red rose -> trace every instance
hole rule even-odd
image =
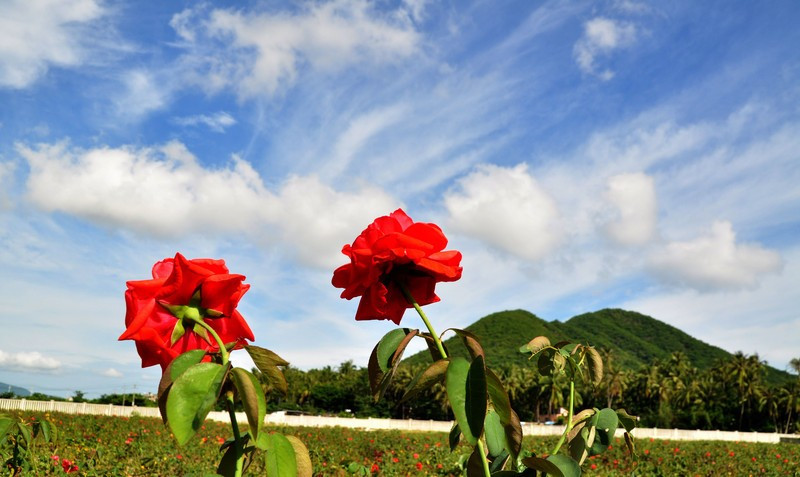
[[[63,459],[61,462],[62,462],[62,467],[64,472],[67,473],[77,472],[79,470],[78,466],[74,464],[74,463],[67,459]]]
[[[215,330],[225,344],[236,342],[236,349],[244,346],[247,340],[254,341],[252,332],[240,313],[235,309],[240,299],[249,288],[243,275],[229,274],[223,260],[201,259],[188,260],[179,253],[173,258],[168,258],[156,263],[152,271],[153,279],[127,282],[125,297],[127,308],[125,322],[127,328],[119,340],[134,339],[143,367],[160,364],[164,370],[174,358],[188,350],[201,349],[216,352],[219,348],[215,340],[201,327],[188,318],[179,318],[175,316],[197,316]]]
[[[340,267],[334,272],[332,283],[336,288],[345,288],[340,297],[348,299],[361,296],[355,320],[387,319],[399,324],[406,308],[412,307],[398,285],[402,284],[419,305],[426,305],[440,300],[434,292],[435,283],[458,280],[463,272],[460,266],[461,253],[457,251],[443,251],[448,242],[438,225],[430,223],[416,223],[399,208],[389,216],[379,217],[362,232],[351,245],[345,245],[341,251],[350,258],[351,262]]]

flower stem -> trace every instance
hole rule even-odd
[[[573,419],[574,397],[575,392],[574,387],[574,381],[570,379],[570,387],[569,402],[567,422],[565,429],[557,444],[552,452],[552,455],[556,455],[565,441],[566,437],[572,429],[573,425],[572,421]]]
[[[235,414],[234,405],[233,392],[229,390],[226,394],[227,406],[234,436],[234,442],[236,457],[236,463],[235,476],[238,477],[242,476],[244,455],[242,441]]]
[[[412,304],[419,315],[421,317],[429,332],[432,336],[439,352],[443,359],[448,357],[448,356],[438,335],[433,328],[433,327],[426,315],[420,306],[410,293],[408,289],[401,283],[398,282],[397,284],[410,304]]]
[[[411,303],[425,324],[429,332],[432,336],[439,352],[443,359],[448,357],[448,356],[438,335],[421,307],[403,284],[398,282],[397,284],[410,304]],[[479,437],[477,444],[478,448],[478,452],[481,458],[484,474],[487,477],[491,476],[489,465],[486,455],[485,447],[482,440]]]
[[[192,320],[195,324],[200,326],[210,333],[217,343],[218,347],[219,347],[222,360],[222,365],[228,364],[229,360],[229,353],[226,348],[225,345],[215,330],[207,324],[201,320],[196,320],[194,319]]]

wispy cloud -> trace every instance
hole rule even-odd
[[[618,20],[601,17],[597,17],[585,22],[583,36],[577,41],[574,47],[574,55],[579,68],[585,73],[595,75],[606,81],[613,78],[614,72],[609,68],[598,68],[597,63],[598,57],[607,56],[613,51],[631,46],[637,38],[637,29],[633,24]]]
[[[410,56],[417,51],[419,36],[409,21],[391,13],[382,13],[364,0],[337,0],[310,4],[294,13],[277,13],[216,9],[210,11],[203,7],[187,10],[174,16],[170,24],[181,37],[188,52],[182,62],[196,79],[197,84],[214,92],[225,86],[234,88],[242,98],[271,95],[295,81],[299,69],[306,65],[320,72],[338,72],[349,67],[360,67],[366,63],[381,64]]]
[[[225,131],[225,129],[236,124],[237,122],[235,118],[228,113],[223,111],[208,115],[204,114],[181,117],[177,117],[173,119],[173,123],[183,126],[192,126],[203,125],[215,132],[221,133]]]
[[[96,46],[97,32],[102,29],[97,27],[97,22],[107,14],[107,10],[99,0],[73,0],[59,1],[37,0],[12,0],[3,4],[3,13],[0,17],[0,29],[3,33],[0,43],[0,87],[8,87],[18,89],[28,87],[45,74],[51,66],[75,67],[87,61],[90,53]]]

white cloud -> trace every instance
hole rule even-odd
[[[115,378],[120,378],[124,376],[121,372],[114,368],[109,368],[99,373],[102,375],[106,377]]]
[[[561,235],[558,222],[558,213],[555,202],[528,172],[526,164],[520,164],[510,169],[492,165],[482,165],[469,175],[459,180],[458,190],[452,190],[445,195],[445,205],[449,213],[449,224],[454,230],[479,239],[494,247],[527,260],[538,260],[554,249]]]
[[[280,87],[294,82],[301,67],[305,64],[321,72],[335,72],[365,63],[386,63],[410,56],[417,51],[419,36],[408,20],[392,14],[382,14],[364,0],[334,0],[332,1],[308,4],[297,13],[263,13],[218,9],[207,13],[203,7],[174,15],[171,24],[190,51],[183,59],[184,65],[195,75],[194,80],[198,85],[213,91],[233,86],[242,98],[275,93]]]
[[[585,73],[596,75],[604,80],[609,80],[614,77],[614,72],[606,68],[599,72],[596,63],[596,58],[601,55],[607,55],[614,50],[630,46],[636,38],[637,31],[634,25],[619,21],[601,17],[597,17],[585,22],[583,35],[575,44],[573,52],[576,61],[580,69]]]
[[[234,157],[229,167],[215,170],[204,169],[182,143],[172,142],[161,147],[136,149],[131,147],[89,149],[69,149],[66,144],[40,145],[36,148],[18,145],[18,152],[31,165],[27,185],[27,196],[35,205],[48,212],[61,211],[108,225],[121,226],[163,237],[173,237],[201,230],[211,233],[246,229],[263,216],[263,202],[271,197],[258,175],[247,162]]]
[[[744,289],[757,287],[761,275],[778,272],[782,266],[782,260],[777,252],[767,250],[755,244],[738,244],[731,223],[726,221],[715,221],[709,234],[689,241],[677,241],[668,243],[664,249],[653,256],[650,261],[650,266],[657,276],[669,283],[690,287],[703,291]]]
[[[785,267],[782,273],[765,276],[760,287],[725,294],[722,300],[718,294],[701,293],[694,290],[670,290],[641,295],[631,299],[619,306],[647,314],[675,326],[697,338],[732,352],[739,350],[747,354],[758,353],[761,358],[766,359],[775,367],[782,369],[791,358],[797,357],[797,338],[800,334],[800,314],[797,310],[797,285],[800,281],[800,249],[796,248],[785,251]]]
[[[0,87],[25,88],[44,75],[50,66],[74,67],[86,61],[89,51],[94,47],[93,42],[96,30],[96,21],[104,16],[106,12],[99,0],[12,0],[3,2],[0,18],[0,58]]]
[[[53,371],[60,368],[61,364],[57,359],[44,356],[38,352],[23,352],[11,353],[0,350],[0,368],[23,372],[27,371],[42,372]]]
[[[314,176],[307,177],[293,176],[288,179],[279,191],[277,199],[278,206],[274,208],[274,215],[269,219],[280,226],[283,243],[293,244],[296,257],[305,264],[329,269],[342,263],[343,257],[340,250],[345,243],[351,243],[363,229],[377,217],[389,214],[401,204],[380,189],[366,186],[355,192],[340,192],[324,184]]]
[[[605,233],[616,243],[624,245],[643,245],[651,240],[655,232],[657,216],[657,200],[653,178],[643,173],[629,173],[616,175],[610,178],[607,183],[606,199],[617,209],[616,219],[605,225]]]
[[[119,118],[135,119],[162,108],[167,104],[170,92],[168,84],[160,80],[151,72],[139,69],[129,71],[124,73],[122,79],[124,91],[113,101]]]
[[[145,234],[166,238],[176,238],[199,232],[208,235],[237,237],[243,233],[265,245],[278,244],[291,250],[304,264],[325,267],[340,261],[339,252],[344,243],[352,240],[373,218],[390,212],[400,204],[378,188],[364,185],[353,191],[336,191],[313,176],[291,176],[274,192],[266,188],[261,177],[248,162],[234,156],[227,167],[207,170],[181,143],[173,142],[157,148],[122,148],[71,149],[64,143],[32,147],[17,145],[18,153],[29,162],[30,172],[27,182],[27,198],[45,212],[61,211],[107,226],[123,227]]]
[[[221,133],[225,131],[226,128],[234,125],[237,123],[236,119],[228,113],[223,111],[222,111],[208,115],[204,114],[182,117],[174,118],[173,122],[182,126],[190,126],[205,125],[212,131]]]

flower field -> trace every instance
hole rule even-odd
[[[75,476],[170,476],[207,475],[219,460],[219,447],[230,433],[227,424],[207,421],[190,444],[180,448],[159,419],[135,417],[130,418],[55,414],[47,416],[58,428],[58,439],[50,445],[37,441],[33,450],[35,467],[30,475],[63,475],[67,469]],[[309,448],[315,475],[374,475],[395,476],[418,475],[461,475],[461,463],[471,449],[467,445],[450,452],[446,433],[414,433],[394,431],[362,431],[339,428],[281,428],[279,432],[300,437]],[[687,475],[716,476],[722,475],[741,476],[757,475],[776,476],[800,476],[800,445],[716,442],[637,440],[638,460],[627,457],[623,442],[618,442],[607,452],[589,461],[584,473],[599,476],[622,475],[662,476]],[[543,454],[555,441],[550,438],[526,438],[523,448]],[[252,475],[259,475],[264,463],[255,461],[250,468]],[[41,417],[36,415],[22,415],[27,421]]]

